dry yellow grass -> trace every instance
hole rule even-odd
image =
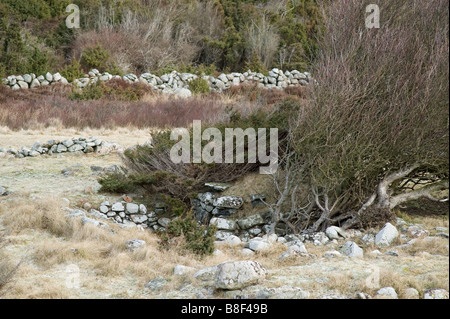
[[[104,129],[96,129],[86,128],[81,130],[73,128],[63,128],[60,124],[46,128],[14,131],[6,127],[0,127],[0,146],[6,149],[10,147],[18,149],[24,146],[31,147],[35,141],[45,142],[51,139],[59,139],[61,140],[74,137],[87,137],[94,136],[111,142],[115,142],[125,147],[129,147],[138,144],[142,144],[151,138],[151,129],[124,128]]]
[[[294,286],[309,291],[312,299],[327,291],[331,291],[353,297],[359,290],[375,295],[376,289],[365,287],[365,280],[374,265],[382,270],[380,274],[380,287],[391,286],[395,288],[400,298],[404,298],[404,290],[409,287],[415,288],[422,294],[424,289],[435,288],[448,288],[448,240],[417,240],[415,244],[399,251],[410,257],[373,256],[367,253],[362,261],[345,258],[322,258],[323,253],[336,247],[307,245],[308,252],[316,257],[294,257],[283,260],[277,259],[287,248],[281,244],[276,244],[270,250],[250,256],[242,256],[241,247],[216,246],[223,254],[201,258],[183,250],[183,241],[173,241],[170,249],[161,249],[158,238],[154,233],[110,225],[109,229],[98,228],[88,224],[82,225],[79,219],[66,218],[61,197],[69,197],[72,207],[87,201],[95,205],[106,199],[115,200],[94,191],[98,184],[89,167],[93,165],[106,166],[121,163],[117,153],[103,156],[90,155],[57,157],[0,160],[0,185],[9,187],[15,192],[0,201],[0,232],[4,234],[7,245],[0,250],[0,263],[12,267],[23,261],[16,274],[3,290],[5,298],[157,298],[161,296],[145,289],[144,284],[160,275],[170,281],[161,291],[164,296],[176,296],[177,289],[186,284],[198,284],[191,276],[177,277],[173,275],[174,265],[181,264],[198,269],[219,264],[228,260],[257,260],[270,272],[264,284],[268,287]],[[0,128],[0,146],[5,147],[2,141],[6,141],[13,146],[31,145],[37,140],[44,141],[55,137],[90,136],[97,136],[129,146],[145,142],[148,138],[146,131],[126,129],[95,131],[86,130],[79,132],[55,128],[41,131],[10,132]],[[223,194],[243,194],[247,196],[253,193],[273,192],[271,180],[257,175],[247,177]],[[67,266],[76,265],[80,270],[80,289],[71,289],[66,286]],[[448,218],[412,217],[413,222],[424,224],[429,230],[437,226],[448,226]],[[147,245],[135,251],[129,251],[124,243],[130,239],[143,239]],[[79,163],[81,171],[74,176],[64,177],[60,172],[63,168]],[[240,213],[254,212],[250,206]],[[214,296],[218,298],[226,296],[218,291]],[[94,188],[92,193],[84,192],[87,187]],[[378,247],[365,247],[366,252]]]
[[[33,201],[20,197],[2,202],[0,210],[0,219],[3,227],[9,231],[8,237],[9,245],[4,253],[5,258],[13,264],[20,260],[24,260],[13,281],[9,283],[4,298],[159,298],[142,287],[149,281],[160,276],[168,279],[169,283],[160,292],[172,296],[182,286],[188,284],[198,284],[191,276],[179,277],[173,275],[174,265],[181,264],[198,269],[218,264],[228,260],[257,260],[270,272],[265,284],[270,287],[281,287],[287,285],[297,286],[312,293],[311,298],[319,296],[325,292],[332,292],[353,297],[360,291],[375,295],[376,289],[365,287],[365,280],[374,265],[380,268],[380,287],[389,286],[394,287],[401,299],[406,288],[413,287],[422,293],[424,289],[435,288],[448,289],[448,259],[419,255],[400,260],[391,257],[355,259],[341,258],[322,258],[323,253],[331,247],[308,245],[306,249],[316,257],[293,257],[282,261],[277,258],[287,249],[284,245],[277,243],[269,250],[244,257],[241,253],[242,247],[217,246],[223,254],[201,258],[191,254],[182,249],[183,243],[175,241],[170,249],[160,249],[159,239],[154,233],[112,225],[108,228],[98,228],[88,224],[82,225],[78,219],[67,218],[61,207],[62,202],[56,198],[40,199]],[[67,267],[71,265],[76,265],[80,270],[81,289],[71,289],[66,286]],[[124,243],[129,239],[143,239],[147,245],[135,251],[129,251]],[[218,298],[226,296],[218,292],[214,295]]]
[[[0,217],[3,227],[9,231],[8,238],[10,242],[9,254],[6,256],[9,260],[24,259],[25,263],[19,270],[5,297],[22,298],[69,298],[77,297],[72,290],[65,288],[64,283],[65,268],[69,265],[76,265],[83,269],[84,289],[92,289],[92,284],[86,282],[99,279],[121,283],[131,276],[137,288],[143,289],[143,285],[150,280],[159,276],[169,278],[170,282],[164,289],[168,292],[193,279],[173,277],[173,269],[175,265],[180,264],[198,269],[218,264],[227,260],[257,259],[267,268],[277,267],[280,263],[272,256],[279,256],[286,248],[279,243],[268,251],[244,258],[240,252],[241,248],[221,246],[222,255],[201,258],[182,249],[183,242],[174,242],[170,249],[162,249],[159,244],[159,237],[153,233],[132,228],[121,228],[111,223],[110,228],[101,228],[88,224],[82,225],[80,218],[70,218],[62,208],[62,201],[56,198],[39,199],[31,201],[23,196],[3,202],[0,208]],[[146,242],[145,246],[135,251],[128,250],[125,243],[130,239],[140,239]],[[108,283],[101,290],[105,294],[112,289]],[[50,284],[44,287],[42,280],[50,276]],[[30,285],[30,281],[36,284]]]
[[[447,239],[441,238],[426,237],[426,238],[415,239],[413,243],[407,246],[404,251],[411,255],[415,255],[421,253],[441,255],[449,255],[449,242]]]
[[[405,213],[401,212],[397,212],[396,215],[401,218],[405,220],[406,222],[415,224],[419,224],[423,225],[426,229],[432,230],[436,227],[449,227],[449,219],[448,214],[446,215],[423,216],[413,215],[409,215]]]

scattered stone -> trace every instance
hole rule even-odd
[[[404,298],[407,299],[420,299],[419,292],[414,288],[406,288],[404,292]]]
[[[443,289],[429,289],[431,290],[426,290],[424,294],[424,299],[449,299],[449,293],[447,290]]]
[[[8,193],[5,187],[1,187],[0,185],[0,196],[4,196],[8,195]]]
[[[256,299],[307,299],[310,297],[310,293],[301,289],[302,288],[287,286],[283,286],[278,288],[265,288],[261,290],[256,293]]]
[[[250,256],[255,255],[255,252],[252,250],[247,248],[243,248],[241,251],[241,254],[244,256]]]
[[[328,243],[329,241],[329,239],[327,235],[323,232],[318,232],[314,234],[309,238],[314,242],[312,243],[316,246],[324,245]]]
[[[375,242],[375,235],[368,233],[370,234],[366,234],[360,239],[367,245],[369,245]]]
[[[291,245],[290,244],[288,250],[280,255],[278,259],[281,260],[294,256],[307,256],[308,254],[307,250],[305,246],[302,242],[298,241]]]
[[[230,247],[234,247],[239,246],[243,243],[242,242],[240,238],[234,235],[229,235],[231,236],[226,237],[225,241]]]
[[[322,256],[322,257],[329,258],[334,258],[342,256],[343,255],[339,252],[335,250],[329,250],[331,251],[326,251]]]
[[[262,251],[270,249],[272,246],[270,242],[257,237],[249,241],[248,246],[248,248],[254,251]]]
[[[415,238],[423,238],[429,236],[430,232],[427,230],[420,227],[416,225],[414,225],[407,228],[407,231],[410,237]]]
[[[217,265],[211,267],[203,268],[199,270],[194,274],[194,278],[195,278],[202,281],[212,281],[214,280],[217,269]]]
[[[126,240],[125,244],[128,250],[133,251],[135,251],[140,248],[145,246],[146,244],[147,243],[143,240],[136,239]]]
[[[355,242],[349,241],[348,240],[341,248],[341,252],[345,255],[349,257],[363,257],[363,249],[358,246]]]
[[[331,240],[335,239],[346,238],[346,234],[344,230],[343,230],[339,227],[335,226],[331,226],[326,229],[325,233],[328,237]]]
[[[174,268],[174,275],[177,276],[184,276],[191,273],[195,272],[196,270],[195,268],[182,265],[176,265]]]
[[[171,220],[169,218],[163,217],[164,218],[159,218],[157,222],[158,222],[159,226],[160,224],[161,226],[166,228],[170,222]]]
[[[379,289],[376,294],[377,297],[383,299],[398,299],[398,296],[394,288],[390,287],[385,287],[380,289]]]
[[[375,238],[375,244],[378,246],[389,246],[399,235],[399,233],[395,226],[394,226],[390,223],[386,223],[382,229],[378,233]]]
[[[256,284],[265,278],[267,274],[267,272],[259,262],[255,261],[228,261],[230,262],[225,262],[217,266],[217,271],[215,275],[214,284],[215,288],[220,289],[232,290],[245,288],[245,287]]]
[[[399,255],[397,251],[387,251],[386,254],[387,255],[398,257]]]
[[[156,277],[156,278],[150,281],[143,286],[153,291],[157,291],[159,290],[167,284],[169,282],[163,277]]]

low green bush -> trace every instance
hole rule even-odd
[[[111,173],[103,176],[98,180],[101,186],[100,191],[100,192],[121,193],[129,192],[130,190],[134,188],[134,186],[132,182],[128,178],[124,178],[123,174],[117,173]]]
[[[81,65],[78,60],[74,57],[73,56],[71,64],[68,65],[60,72],[62,76],[66,78],[69,82],[71,82],[76,79],[80,78],[84,76],[84,73],[82,69],[81,70]]]
[[[244,70],[252,70],[250,71],[261,73],[265,75],[268,75],[268,71],[264,64],[256,52],[253,52],[253,53],[250,58],[250,59],[245,65]]]
[[[72,100],[96,100],[104,98],[108,100],[131,101],[137,101],[141,99],[146,92],[150,92],[151,88],[143,84],[126,83],[125,81],[121,80],[114,80],[103,82],[99,81],[86,87],[82,89],[76,89],[68,96]]]
[[[171,239],[175,237],[184,237],[185,243],[184,248],[191,252],[201,256],[210,255],[214,252],[214,246],[216,227],[212,226],[200,225],[190,213],[185,216],[186,217],[173,219],[167,227],[166,233],[162,237],[164,242],[166,243]]]
[[[96,46],[88,48],[84,50],[81,58],[81,62],[85,67],[89,69],[96,68],[104,72],[107,68],[110,57],[110,53],[106,50],[98,43]]]
[[[103,98],[105,94],[103,87],[102,89],[102,84],[95,83],[97,84],[89,85],[82,89],[74,89],[70,95],[69,94],[69,99],[74,100],[82,101],[85,100],[97,100]]]
[[[189,82],[189,88],[193,94],[205,94],[210,92],[210,88],[207,80],[204,79],[200,77],[196,78]]]

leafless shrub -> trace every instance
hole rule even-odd
[[[109,81],[104,90],[104,96],[97,100],[72,100],[68,98],[73,89],[69,86],[55,85],[28,90],[22,90],[14,91],[4,86],[0,86],[0,124],[14,130],[23,129],[49,127],[57,121],[64,127],[84,128],[145,127],[183,127],[189,125],[194,119],[209,122],[221,117],[227,104],[214,96],[208,97],[196,97],[188,99],[164,98],[160,93],[152,91],[149,87],[125,83],[124,81]],[[133,98],[131,101],[125,100],[129,97]]]
[[[84,49],[99,44],[111,54],[113,59],[124,72],[145,72],[154,71],[169,65],[190,64],[202,51],[206,60],[214,60],[214,49],[204,47],[204,38],[219,38],[223,30],[220,19],[213,4],[196,1],[189,5],[181,5],[178,0],[164,5],[159,1],[147,1],[135,11],[128,10],[118,19],[113,8],[100,6],[99,11],[93,14],[99,18],[91,23],[96,27],[80,33],[77,37],[74,46],[76,56],[81,56]]]
[[[247,25],[245,34],[246,34],[248,41],[248,51],[250,55],[256,52],[261,59],[264,64],[266,68],[270,68],[273,64],[274,59],[276,54],[278,50],[279,42],[279,35],[276,30],[274,26],[267,21],[265,16],[263,16],[260,22],[250,21],[252,22]],[[251,58],[248,55],[247,59]]]
[[[298,120],[292,128],[293,149],[298,155],[297,167],[305,167],[302,182],[310,186],[310,197],[297,198],[297,207],[309,207],[308,202],[314,203],[315,217],[308,221],[310,229],[318,231],[333,223],[348,227],[361,222],[360,217],[364,216],[365,225],[376,221],[368,219],[368,209],[389,210],[405,201],[425,196],[432,199],[432,192],[448,187],[448,118],[449,112],[448,97],[448,7],[445,1],[384,1],[380,6],[382,20],[380,29],[366,29],[365,24],[365,7],[369,1],[345,0],[324,4],[325,31],[317,61],[312,66],[317,84],[310,88],[310,103],[301,109]],[[429,184],[411,191],[401,188],[401,180],[426,176]],[[298,216],[305,210],[297,209]]]

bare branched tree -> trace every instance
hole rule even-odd
[[[365,6],[370,2],[355,0],[324,2],[325,32],[321,41],[321,48],[312,70],[317,82],[311,86],[310,104],[301,108],[296,122],[291,123],[292,147],[296,154],[287,158],[293,163],[285,166],[286,171],[275,180],[276,185],[285,185],[279,191],[279,202],[286,202],[289,196],[295,197],[292,201],[297,203],[289,209],[292,216],[304,213],[302,222],[297,225],[297,231],[307,228],[312,231],[323,230],[330,225],[337,224],[345,228],[379,222],[384,223],[383,219],[392,217],[391,211],[401,203],[423,197],[436,200],[436,191],[448,189],[449,153],[449,60],[448,23],[449,11],[447,1],[403,0],[389,0],[380,4],[381,20],[380,29],[366,29],[365,24]],[[280,214],[278,201],[273,208],[275,220]],[[300,178],[293,172],[301,172]],[[296,185],[300,186],[292,193]]]
[[[246,32],[248,44],[248,51],[250,55],[255,52],[257,53],[261,60],[264,64],[266,68],[270,68],[273,64],[275,57],[279,44],[279,35],[276,30],[274,26],[267,21],[267,17],[263,16],[260,22],[251,21],[251,22],[246,28]],[[250,59],[250,56],[246,57]]]

